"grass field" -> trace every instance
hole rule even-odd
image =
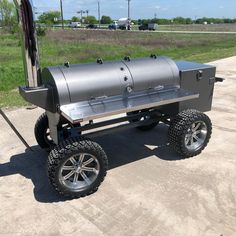
[[[64,31],[57,30],[53,31],[49,31],[45,37],[39,39],[41,62],[42,67],[53,65],[61,65],[68,60],[71,64],[75,63],[92,62],[101,57],[105,60],[110,60],[121,59],[125,56],[138,57],[148,56],[153,53],[160,55],[166,55],[178,60],[189,60],[199,62],[206,62],[230,56],[236,55],[236,35],[230,35],[180,34],[149,33],[113,31],[68,30]],[[0,33],[0,106],[21,106],[26,104],[19,96],[16,88],[20,85],[24,84],[24,78],[21,54],[20,42],[17,36]]]
[[[211,25],[211,24],[206,25],[198,24],[193,24],[189,25],[160,25],[158,28],[158,30],[178,31],[196,31],[213,32],[236,32],[236,24],[215,24]]]

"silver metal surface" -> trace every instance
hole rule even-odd
[[[55,87],[58,98],[59,105],[66,105],[70,103],[75,103],[103,97],[121,96],[125,97],[130,94],[150,89],[158,88],[165,86],[177,86],[180,84],[179,71],[174,61],[165,57],[159,57],[153,58],[148,58],[134,59],[129,61],[103,62],[102,64],[96,63],[45,68],[43,71],[43,77],[45,85],[49,84]]]
[[[65,161],[62,165],[59,172],[59,180],[61,184],[72,191],[77,192],[83,191],[90,187],[94,182],[97,178],[98,175],[100,171],[100,165],[96,157],[90,154],[84,153],[80,153],[78,154],[73,156]]]
[[[125,98],[123,96],[119,96],[100,100],[89,101],[69,104],[60,107],[63,116],[71,122],[75,123],[79,121],[86,121],[118,114],[123,113],[139,110],[151,108],[167,104],[174,103],[199,97],[199,94],[195,94],[181,89],[177,87],[172,88],[167,89],[169,90],[155,91],[156,90],[140,92]]]
[[[39,62],[39,52],[38,48],[36,31],[36,27],[34,19],[34,14],[33,5],[31,0],[14,0],[15,5],[17,10],[18,16],[19,27],[21,35],[22,41],[22,48],[24,67],[25,75],[26,79],[27,87],[31,88],[35,88],[41,86],[41,76]]]
[[[193,123],[191,127],[189,128],[187,133],[185,136],[185,145],[188,150],[192,152],[199,150],[203,145],[206,139],[207,135],[207,127],[204,121],[198,121],[194,123]]]
[[[127,67],[130,72],[134,82],[134,92],[141,91],[153,88],[160,86],[167,86],[169,85],[174,86],[178,86],[180,83],[179,71],[174,61],[169,58],[161,56],[157,56],[159,57],[141,58],[132,60],[124,61]]]

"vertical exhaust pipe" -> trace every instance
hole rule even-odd
[[[41,72],[39,64],[39,51],[38,49],[37,38],[35,20],[34,14],[33,5],[31,0],[13,0],[16,7],[18,15],[18,19],[20,32],[22,40],[22,50],[24,66],[26,85],[28,89],[34,89],[42,86]]]

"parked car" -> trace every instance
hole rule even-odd
[[[97,29],[97,25],[93,24],[90,24],[86,26],[86,29]]]
[[[81,27],[81,23],[79,22],[70,22],[69,25],[70,28],[77,28]]]
[[[139,25],[139,30],[150,30],[151,32],[151,30],[155,31],[156,30],[158,25],[154,23],[148,23],[144,24],[143,23],[140,27]]]

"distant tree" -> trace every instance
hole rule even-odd
[[[97,22],[97,21],[96,17],[92,16],[87,16],[89,17],[85,17],[85,23],[88,24],[96,24]]]
[[[185,24],[193,24],[193,20],[190,18],[186,18],[185,20]]]
[[[7,0],[0,0],[0,18],[2,27],[3,27],[9,31],[14,33],[17,27],[17,20],[15,8],[13,3],[12,3]]]
[[[186,19],[182,17],[177,17],[173,19],[173,22],[176,24],[186,24]]]
[[[108,24],[112,23],[112,20],[110,16],[105,16],[103,15],[101,19],[101,24]]]
[[[51,11],[49,12],[45,12],[38,17],[39,22],[42,23],[46,24],[47,25],[52,25],[56,23],[60,20],[61,16],[60,12],[58,11]]]
[[[138,25],[141,25],[143,21],[142,19],[138,19]]]
[[[169,19],[159,18],[161,19],[152,19],[151,23],[152,21],[152,23],[156,23],[160,25],[167,25],[171,24],[171,20]]]
[[[73,22],[80,22],[80,19],[78,17],[74,16],[73,16],[71,20]]]

